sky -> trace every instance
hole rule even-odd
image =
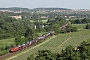
[[[0,8],[9,7],[22,7],[31,9],[36,8],[37,8],[40,7],[38,8],[43,7],[47,8],[50,7],[60,8],[64,8],[77,9],[90,9],[90,0],[0,0]]]

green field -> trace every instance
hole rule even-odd
[[[72,26],[77,27],[79,29],[81,29],[86,28],[86,26],[85,28],[86,24],[72,24]]]
[[[8,45],[13,44],[14,44],[14,38],[9,38],[11,39],[6,39],[0,40],[0,47],[10,46]]]
[[[47,19],[45,20],[41,20],[41,22],[45,23],[49,20]],[[30,20],[30,22],[36,22],[34,20]]]
[[[41,45],[37,47],[33,46],[35,47],[32,47],[28,50],[26,50],[21,53],[19,54],[21,55],[16,55],[12,57],[14,58],[10,60],[26,60],[27,56],[28,56],[35,53],[39,50],[45,49],[50,50],[52,51],[50,52],[53,52],[60,53],[62,49],[63,49],[67,46],[72,45],[75,47],[79,45],[81,42],[86,40],[90,38],[90,30],[82,29],[84,30],[81,30],[77,32],[70,33],[64,34],[60,34],[55,38],[52,39],[46,43]],[[53,36],[52,35],[52,37],[53,37]],[[46,39],[46,41],[47,41],[47,40]]]

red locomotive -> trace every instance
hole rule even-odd
[[[17,46],[12,48],[11,47],[10,52],[15,52],[19,50],[21,50],[21,46]]]

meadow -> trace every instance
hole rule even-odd
[[[8,46],[12,44],[14,44],[14,40],[16,39],[12,38],[9,38],[11,39],[6,39],[0,40],[0,47],[3,47]]]
[[[86,24],[73,24],[71,25],[78,28],[76,29],[81,29],[86,28]]]
[[[43,20],[40,21],[44,23],[45,23],[49,20],[47,19]],[[36,22],[34,20],[30,20],[30,22]]]

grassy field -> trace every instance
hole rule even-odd
[[[72,24],[72,26],[79,28],[77,29],[81,29],[85,28],[86,24]]]
[[[14,38],[9,38],[11,39],[6,39],[0,40],[0,47],[10,46],[8,45],[13,44],[14,44]]]
[[[73,33],[67,33],[67,34],[59,34],[56,38],[54,38],[47,42],[47,43],[41,45],[35,48],[33,48],[34,47],[30,48],[30,50],[28,52],[26,52],[27,50],[23,52],[26,52],[26,53],[23,53],[24,54],[18,55],[19,56],[15,55],[15,58],[11,59],[11,60],[26,60],[27,56],[31,55],[32,54],[36,53],[38,50],[46,49],[52,51],[52,52],[60,53],[62,49],[64,49],[66,46],[73,45],[75,47],[78,46],[82,41],[84,41],[90,38],[90,30],[86,30],[84,29],[77,32],[73,32]],[[32,48],[33,48],[33,49]]]
[[[45,20],[41,20],[41,22],[45,23],[49,20],[47,19]],[[30,20],[30,22],[34,22],[34,20]]]

